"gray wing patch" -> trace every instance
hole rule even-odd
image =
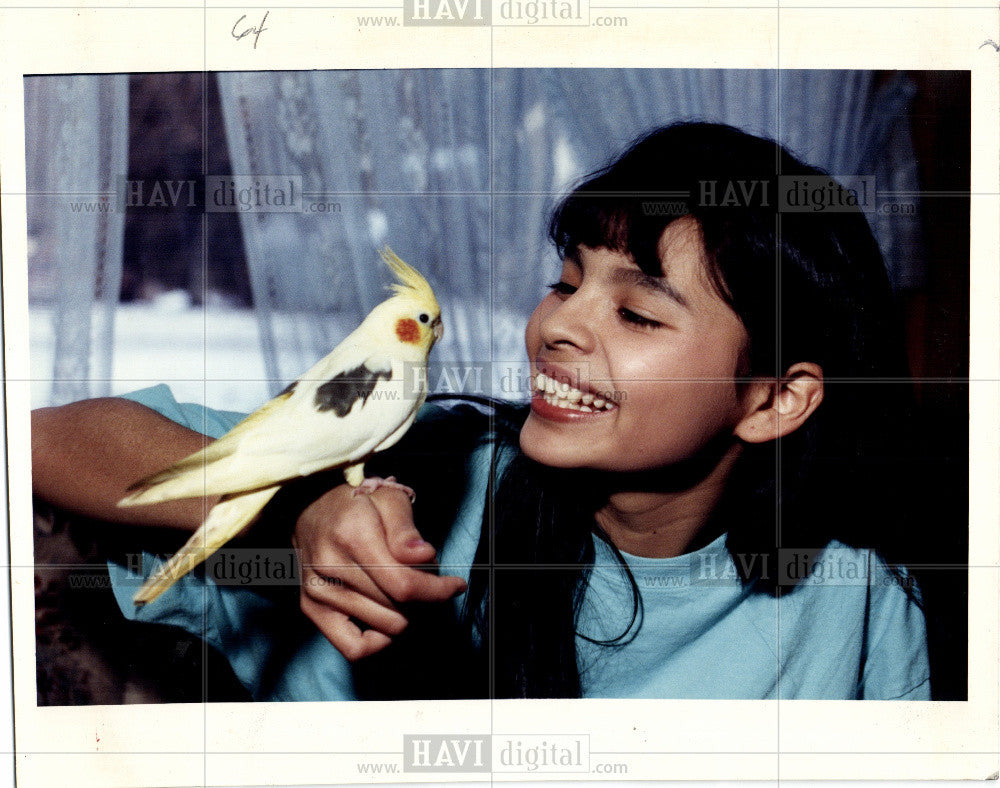
[[[366,401],[380,379],[390,379],[392,369],[383,369],[373,370],[364,364],[357,367],[340,373],[319,387],[315,395],[315,405],[320,412],[332,410],[339,417],[345,417],[357,401]]]

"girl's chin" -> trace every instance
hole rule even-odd
[[[570,433],[553,433],[552,428],[562,426],[531,412],[520,431],[519,440],[521,450],[528,458],[548,467],[567,469],[595,469],[594,441],[573,441]]]

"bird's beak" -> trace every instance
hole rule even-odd
[[[443,337],[444,329],[443,324],[438,317],[433,324],[433,332],[435,339],[435,341],[439,341]]]

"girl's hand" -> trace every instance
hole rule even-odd
[[[352,488],[345,484],[330,490],[305,509],[296,524],[292,542],[298,554],[301,575],[300,606],[304,613],[348,660],[354,661],[377,652],[391,643],[392,636],[400,634],[409,622],[395,607],[396,602],[446,600],[467,589],[461,578],[429,574],[412,565],[432,563],[436,554],[433,546],[423,540],[414,525],[409,497],[398,489],[380,488],[370,495],[352,496]],[[369,628],[362,630],[357,621]]]

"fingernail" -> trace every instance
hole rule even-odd
[[[417,537],[413,538],[406,542],[406,547],[412,549],[423,547],[425,545],[431,544],[424,539]]]

